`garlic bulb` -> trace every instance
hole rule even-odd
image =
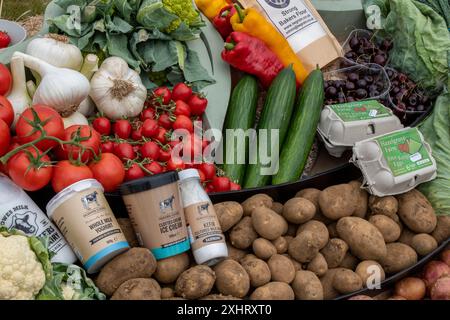
[[[110,57],[104,61],[100,68],[94,75],[91,80],[91,88],[90,95],[99,110],[110,119],[115,120],[125,117],[135,117],[142,111],[147,95],[147,91],[143,84],[137,72],[129,68],[127,62],[118,57]]]
[[[20,115],[31,103],[31,99],[28,94],[26,84],[25,69],[24,62],[22,58],[14,55],[11,59],[10,63],[13,81],[13,86],[11,91],[7,98],[13,106],[15,116],[13,126],[14,127]]]
[[[89,124],[88,121],[84,115],[79,112],[76,112],[71,115],[71,116],[64,118],[63,117],[64,127],[65,129],[73,125],[87,125]]]
[[[33,104],[44,104],[51,107],[60,113],[63,117],[67,117],[77,110],[81,102],[87,98],[90,88],[89,82],[84,75],[76,71],[65,68],[57,68],[37,58],[15,51],[14,56],[22,57],[24,62],[25,66],[38,73],[42,78],[41,82],[36,91],[33,98]]]
[[[34,39],[27,45],[26,53],[32,56],[40,59],[56,67],[72,69],[79,72],[83,63],[83,57],[79,48],[69,43],[68,37],[56,34],[48,34],[48,35]]]
[[[79,106],[78,110],[76,111],[88,117],[92,115],[95,113],[95,109],[96,107],[94,103],[90,97],[88,96]]]

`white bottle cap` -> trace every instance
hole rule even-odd
[[[200,177],[197,169],[187,169],[179,172],[178,173],[180,181],[182,181],[191,178],[195,178],[200,179]]]

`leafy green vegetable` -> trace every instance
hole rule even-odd
[[[445,20],[450,31],[450,2],[447,0],[417,0],[429,6],[435,11],[441,15]]]

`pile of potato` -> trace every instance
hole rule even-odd
[[[229,252],[229,258],[212,267],[196,265],[192,257],[186,253],[156,262],[149,250],[136,247],[117,257],[104,267],[96,280],[98,288],[113,299],[248,299],[313,300],[330,299],[359,290],[371,281],[373,275],[378,273],[380,280],[384,280],[385,276],[396,273],[415,264],[420,256],[426,255],[437,248],[438,244],[450,237],[450,217],[436,217],[433,208],[425,197],[416,189],[398,196],[377,197],[369,196],[357,180],[349,183],[329,187],[322,191],[310,188],[299,191],[295,197],[283,204],[274,201],[269,195],[259,194],[251,197],[242,203],[230,201],[214,205],[223,231],[226,235]],[[119,219],[130,243],[137,245],[128,220]]]

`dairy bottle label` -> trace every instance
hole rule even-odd
[[[330,107],[335,113],[342,121],[347,122],[376,119],[381,118],[388,117],[392,116],[390,110],[383,105],[377,101],[373,100],[363,101],[353,102],[341,104],[330,105]]]

